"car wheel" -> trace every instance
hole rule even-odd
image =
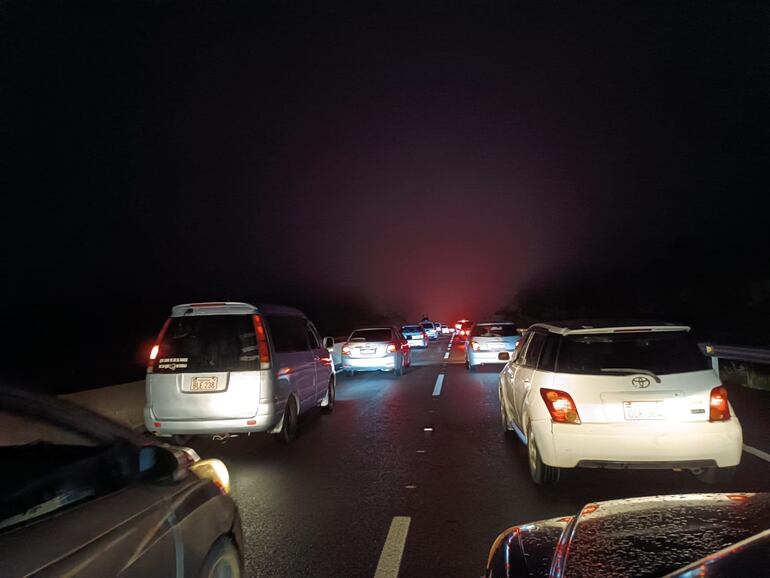
[[[531,426],[528,426],[527,437],[527,444],[529,468],[533,482],[539,485],[554,485],[559,481],[560,475],[560,468],[549,466],[543,463],[538,449],[536,440],[533,432]]]
[[[706,484],[716,484],[731,481],[735,475],[737,468],[733,466],[731,467],[713,467],[699,468],[691,470],[692,474],[700,481]]]
[[[292,397],[290,397],[286,405],[283,418],[282,426],[277,439],[282,443],[288,444],[295,439],[297,431],[298,419],[296,405]]]
[[[322,408],[327,412],[333,411],[335,401],[336,393],[335,381],[333,377],[329,381],[327,389],[326,399],[322,403]]]
[[[241,557],[238,550],[231,539],[227,537],[223,537],[216,541],[209,551],[204,560],[200,575],[203,578],[238,578],[243,575],[242,568]]]
[[[467,359],[466,361],[466,365],[467,369],[471,372],[475,372],[476,370],[476,366],[470,364],[470,363]]]

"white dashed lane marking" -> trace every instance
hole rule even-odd
[[[441,393],[444,378],[444,374],[439,374],[437,377],[432,396],[436,397],[440,395]]]
[[[392,520],[386,540],[381,553],[375,573],[374,578],[397,578],[399,571],[411,518],[406,516],[395,516]]]

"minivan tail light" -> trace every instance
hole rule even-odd
[[[719,386],[712,389],[710,395],[710,404],[709,421],[713,422],[718,421],[725,421],[731,418],[729,407],[727,389],[723,386]]]
[[[548,409],[553,421],[560,423],[565,423],[580,424],[581,422],[574,402],[570,395],[564,391],[542,388],[540,393]]]
[[[152,374],[159,352],[159,348],[162,342],[171,320],[170,316],[165,321],[151,350],[147,367],[147,372]]]
[[[271,365],[270,353],[265,330],[262,318],[260,315],[253,315],[253,323],[256,335],[258,352],[260,364],[260,369],[269,369]]]

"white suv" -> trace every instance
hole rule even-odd
[[[556,483],[562,468],[588,467],[595,468],[687,469],[706,483],[729,480],[740,461],[742,449],[742,429],[716,373],[689,333],[689,327],[671,324],[628,322],[567,322],[538,324],[531,326],[498,378],[503,429],[514,432],[527,447],[531,477],[537,483]]]

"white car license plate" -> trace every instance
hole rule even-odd
[[[215,375],[210,377],[196,377],[192,378],[190,387],[190,391],[195,392],[203,392],[218,391],[218,379]]]
[[[376,351],[376,349],[372,348],[361,348],[360,351],[361,354],[374,354]]]
[[[623,402],[625,419],[628,420],[656,420],[665,419],[664,406],[664,401],[646,401],[642,402]]]
[[[493,342],[488,344],[489,348],[496,351],[505,349],[505,343]]]

